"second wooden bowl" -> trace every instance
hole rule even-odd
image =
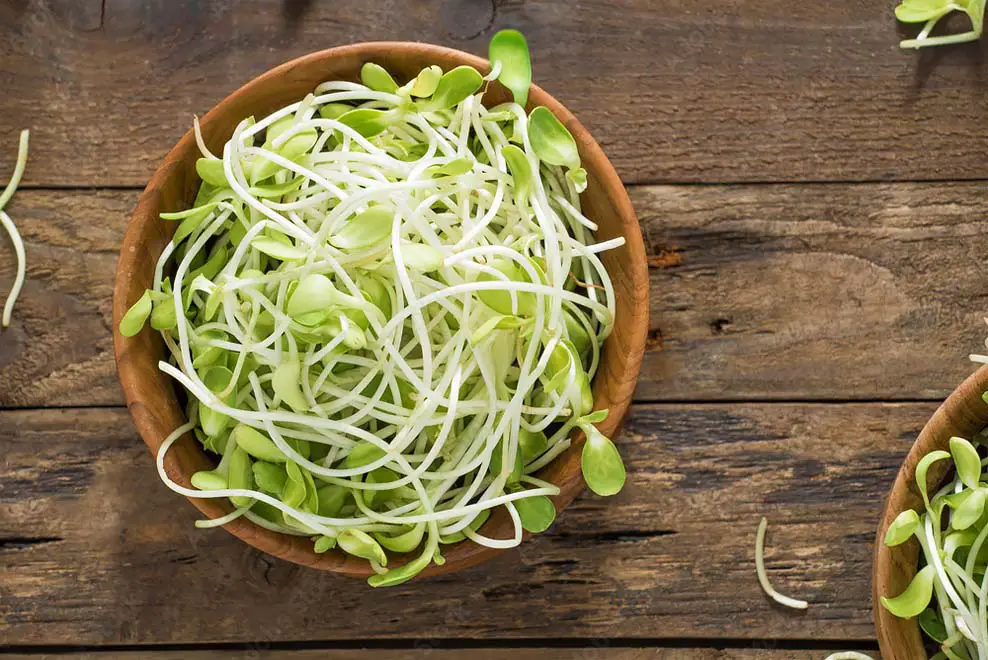
[[[881,606],[880,597],[897,596],[908,586],[917,572],[920,548],[915,539],[901,545],[890,548],[885,546],[884,539],[889,526],[901,512],[907,509],[923,510],[922,498],[915,481],[915,469],[918,462],[928,453],[935,450],[949,450],[949,441],[954,435],[970,439],[988,424],[988,406],[981,397],[988,389],[988,367],[983,367],[968,378],[945,400],[925,426],[909,452],[889,495],[876,538],[873,571],[873,613],[882,655],[885,660],[925,660],[927,656],[921,631],[915,618],[906,620],[894,616]],[[942,482],[951,468],[949,460],[933,463],[928,474],[929,491],[934,492],[937,484]]]
[[[164,354],[161,338],[149,327],[133,338],[122,337],[117,329],[122,316],[152,283],[154,267],[176,224],[160,221],[159,213],[189,208],[201,181],[194,168],[198,153],[191,130],[170,152],[143,192],[124,239],[116,273],[113,310],[114,344],[120,380],[131,415],[149,450],[155,455],[164,439],[186,421],[173,382],[158,370],[157,364]],[[601,366],[592,386],[597,408],[610,408],[610,416],[599,426],[605,434],[615,437],[630,403],[642,361],[648,325],[648,281],[643,240],[630,200],[612,165],[592,137],[569,111],[542,89],[532,85],[529,106],[545,105],[566,125],[575,138],[588,176],[588,188],[581,198],[586,214],[600,225],[599,241],[624,236],[627,244],[601,255],[615,285],[617,310],[615,330],[604,345]],[[226,98],[203,118],[200,126],[208,148],[218,154],[238,122],[249,116],[261,117],[301,98],[327,80],[358,80],[362,64],[375,61],[403,80],[411,79],[422,68],[436,64],[445,70],[467,64],[487,73],[488,61],[459,51],[420,43],[380,42],[356,44],[317,52],[286,63],[258,77]],[[270,554],[303,565],[356,576],[370,574],[368,563],[337,552],[315,554],[308,539],[278,534],[239,518],[225,528],[251,545]],[[580,466],[581,438],[538,475],[562,489],[554,501],[559,511],[584,488]],[[189,435],[178,442],[166,457],[165,468],[173,480],[187,487],[194,471],[212,468],[212,461]],[[462,542],[445,550],[446,564],[428,568],[422,575],[452,572],[490,558],[500,551]],[[213,519],[232,510],[226,500],[192,499],[194,506]],[[511,532],[511,523],[503,511],[492,516],[482,531],[489,536],[503,537]],[[508,92],[494,83],[484,96],[487,105],[508,100]]]

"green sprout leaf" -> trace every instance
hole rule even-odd
[[[436,65],[432,65],[421,70],[415,79],[409,94],[415,97],[421,98],[428,97],[434,94],[442,77],[443,73],[442,69]]]
[[[303,249],[283,242],[274,238],[262,237],[258,237],[252,241],[251,246],[261,252],[276,259],[283,261],[291,261],[302,260],[307,256],[307,252]]]
[[[956,530],[965,530],[979,520],[984,511],[986,502],[986,489],[979,489],[970,491],[970,494],[957,509],[951,519],[951,527]]]
[[[904,592],[895,598],[882,597],[881,602],[884,607],[895,616],[902,618],[910,618],[918,615],[926,609],[932,597],[935,572],[934,566],[928,565],[919,571]]]
[[[345,529],[337,536],[337,543],[339,547],[349,554],[369,560],[381,566],[387,566],[387,557],[383,549],[371,536],[364,532],[356,529]]]
[[[143,328],[148,318],[152,312],[152,304],[151,291],[147,289],[138,300],[125,314],[121,319],[119,327],[121,334],[126,337],[131,337],[137,335]]]
[[[549,109],[543,106],[538,106],[531,113],[529,120],[529,134],[532,148],[539,160],[550,165],[563,166],[573,169],[580,167],[580,158],[576,142],[569,131]]]
[[[330,243],[339,249],[354,250],[369,247],[387,239],[391,233],[394,220],[394,210],[386,206],[374,206],[348,220],[340,230],[330,238]]]
[[[436,89],[431,98],[419,102],[422,111],[429,111],[433,112],[454,107],[480,89],[483,83],[483,78],[479,72],[472,67],[463,65],[455,68],[445,73],[438,82]]]
[[[229,416],[215,411],[200,400],[199,404],[199,414],[201,427],[208,436],[217,436],[225,430],[229,421]],[[203,375],[202,379],[207,388],[215,394],[221,394],[227,390],[232,380],[233,373],[225,367],[218,366],[208,368]],[[232,392],[223,398],[223,402],[228,405],[232,405],[236,393]]]
[[[443,264],[443,254],[438,250],[428,245],[417,243],[403,243],[401,247],[401,255],[406,268],[410,270],[426,273],[438,270]]]
[[[945,625],[937,612],[933,608],[928,608],[918,615],[918,621],[921,628],[925,634],[938,643],[944,643],[948,637]]]
[[[199,158],[196,162],[196,170],[202,180],[209,184],[220,187],[227,187],[227,182],[225,174],[223,161],[215,158]]]
[[[479,344],[495,330],[516,329],[528,324],[531,320],[509,315],[499,315],[486,320],[470,337],[470,342],[475,345]]]
[[[378,542],[385,548],[394,552],[411,552],[420,545],[424,537],[426,528],[426,524],[423,522],[410,527],[407,531],[397,535],[390,535],[382,533],[375,533],[374,535]]]
[[[374,63],[368,62],[361,67],[360,74],[361,82],[370,89],[375,91],[393,94],[397,91],[398,86],[388,71],[379,65]]]
[[[524,107],[527,103],[529,90],[532,80],[532,69],[528,45],[526,39],[519,31],[511,29],[498,31],[491,40],[489,47],[489,59],[492,65],[496,62],[501,62],[501,68],[497,79],[512,92],[515,102]]]
[[[909,509],[900,513],[889,527],[885,537],[885,545],[890,547],[899,545],[911,538],[920,524],[920,518],[916,511]]]
[[[349,490],[341,486],[333,484],[327,484],[319,487],[317,491],[318,503],[318,515],[325,517],[334,517],[339,514],[345,503],[346,499],[350,492]]]
[[[221,475],[214,471],[200,471],[193,474],[190,480],[193,486],[200,490],[222,490],[227,488],[227,480]]]
[[[973,445],[965,439],[958,437],[952,437],[949,442],[950,452],[955,465],[958,477],[967,488],[977,489],[981,474],[981,459]]]
[[[240,448],[236,447],[231,455],[229,465],[229,485],[231,489],[236,489],[253,490],[253,476],[252,463],[248,454]],[[246,506],[252,502],[252,498],[238,496],[229,498],[235,506]]]
[[[340,122],[354,129],[357,133],[366,138],[371,138],[383,132],[389,128],[395,119],[395,115],[390,112],[369,108],[360,108],[351,110],[336,118]]]
[[[937,450],[929,453],[921,459],[917,465],[915,473],[915,479],[925,503],[928,508],[930,504],[927,491],[927,481],[926,476],[929,468],[933,463],[952,457],[949,453],[941,450]]]
[[[269,437],[259,431],[243,424],[238,424],[233,430],[230,437],[238,446],[256,459],[273,463],[285,463],[287,458]]]
[[[548,529],[555,519],[556,511],[552,502],[547,496],[537,496],[517,500],[513,502],[519,515],[522,527],[527,531],[534,533],[541,533]]]
[[[326,536],[320,536],[314,544],[313,551],[317,554],[323,554],[336,546],[338,540],[334,537]]]
[[[308,402],[302,392],[300,384],[301,372],[301,362],[296,359],[283,359],[273,371],[271,385],[276,395],[296,412],[306,412],[309,408]]]
[[[533,189],[533,175],[531,166],[526,155],[519,147],[509,144],[502,148],[502,154],[504,157],[508,168],[513,178],[513,185],[517,199],[522,200],[526,199],[531,193]]]
[[[582,428],[587,437],[581,454],[581,466],[585,481],[592,491],[598,495],[607,496],[616,494],[623,488],[626,478],[626,471],[619,453],[613,442],[593,426],[587,426]]]
[[[253,464],[253,477],[258,487],[263,491],[274,494],[279,494],[283,489],[288,477],[286,470],[283,466],[264,461],[258,461]]]

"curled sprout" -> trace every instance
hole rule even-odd
[[[209,151],[196,130],[203,156],[196,165],[203,182],[192,208],[162,214],[177,227],[156,268],[154,283],[120,322],[123,335],[137,334],[147,321],[162,334],[170,357],[158,365],[189,392],[188,423],[158,450],[159,473],[171,489],[190,497],[231,499],[236,509],[214,526],[241,516],[270,530],[311,538],[316,553],[337,549],[370,562],[373,587],[400,584],[443,559],[441,546],[463,540],[499,549],[516,546],[526,532],[542,532],[553,523],[558,488],[535,475],[568,448],[575,428],[589,437],[582,456],[584,474],[595,493],[614,494],[626,478],[615,446],[595,426],[607,413],[595,410],[590,386],[615,319],[614,289],[598,253],[622,245],[623,239],[593,243],[594,223],[581,212],[579,155],[566,128],[514,103],[484,107],[481,74],[470,67],[426,68],[410,81],[396,81],[378,65],[364,65],[360,83],[327,81],[304,99],[261,118],[242,121],[222,150]],[[194,474],[190,489],[167,478],[163,458],[176,438],[189,431],[219,460],[215,469]],[[480,529],[492,512],[503,506],[514,529],[509,538],[489,538]],[[388,552],[412,553],[413,559],[398,567]]]
[[[808,609],[808,602],[792,598],[779,593],[771,584],[764,565],[764,544],[768,521],[764,516],[760,522],[756,535],[755,556],[756,571],[759,582],[764,592],[776,602],[784,606],[796,609]]]
[[[911,582],[900,594],[881,597],[881,603],[890,613],[902,618],[916,617],[926,635],[938,643],[944,658],[988,658],[988,576],[988,522],[985,515],[988,486],[985,481],[983,452],[977,451],[985,437],[984,430],[974,442],[958,437],[949,439],[949,452],[941,450],[930,452],[917,463],[915,478],[924,502],[924,511],[908,510],[900,513],[889,526],[885,539],[886,546],[897,546],[915,538],[921,550],[921,567]],[[930,495],[927,474],[931,465],[948,459],[954,464],[953,478]]]
[[[982,36],[986,0],[903,0],[895,9],[895,14],[898,20],[905,23],[922,23],[923,27],[916,38],[900,41],[900,47],[918,49],[924,47],[946,45],[976,41]],[[931,37],[930,34],[939,21],[945,16],[956,11],[966,13],[971,23],[971,30],[963,33]]]
[[[4,304],[2,315],[0,319],[0,326],[8,327],[10,323],[14,305],[22,288],[26,273],[26,257],[22,239],[14,223],[4,209],[16,191],[22,178],[27,163],[29,142],[29,130],[25,129],[20,134],[18,152],[14,170],[10,180],[0,195],[0,223],[8,234],[13,245],[17,262],[15,278]]]

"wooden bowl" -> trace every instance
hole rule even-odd
[[[154,268],[176,225],[159,220],[159,213],[189,208],[201,181],[194,168],[198,153],[191,130],[169,153],[142,194],[123,241],[115,280],[113,314],[114,345],[120,380],[132,418],[153,455],[172,430],[186,422],[173,381],[159,371],[157,364],[165,352],[159,334],[148,327],[131,339],[119,334],[120,318],[151,284]],[[615,285],[617,310],[615,330],[604,345],[601,366],[592,386],[597,407],[610,409],[610,416],[599,426],[604,433],[614,438],[629,407],[642,361],[648,325],[648,275],[641,232],[629,198],[615,170],[593,138],[569,111],[542,89],[532,85],[529,106],[546,105],[568,128],[576,140],[588,177],[588,188],[581,198],[587,215],[600,224],[599,240],[625,236],[626,246],[601,254]],[[219,153],[238,122],[252,114],[259,118],[300,99],[325,80],[358,80],[360,67],[368,60],[382,65],[400,79],[408,80],[424,67],[435,64],[446,70],[465,63],[487,73],[490,63],[476,56],[439,46],[404,42],[359,43],[310,54],[272,69],[234,92],[207,114],[200,125],[209,150]],[[225,526],[228,531],[263,552],[303,565],[355,576],[370,575],[368,563],[337,552],[315,555],[310,540],[271,532],[240,518]],[[581,437],[538,476],[561,487],[555,502],[558,511],[570,503],[583,487],[580,465]],[[211,469],[213,462],[189,433],[166,455],[165,468],[173,480],[190,488],[190,476],[198,470]],[[462,543],[445,548],[446,564],[428,568],[422,575],[447,573],[479,563],[500,552],[471,543]],[[511,535],[511,524],[502,507],[483,528],[483,533],[497,538]],[[189,499],[208,518],[220,517],[232,509],[225,499]],[[490,105],[510,99],[508,92],[498,84],[491,84],[484,101]]]
[[[915,618],[906,620],[894,616],[881,606],[880,597],[897,596],[907,587],[917,572],[920,549],[916,539],[892,548],[884,546],[884,538],[889,526],[902,511],[912,508],[922,513],[923,501],[915,481],[915,467],[927,453],[936,450],[949,450],[949,439],[954,436],[970,439],[988,424],[988,406],[981,397],[988,389],[988,367],[982,367],[962,383],[941,405],[924,427],[907,456],[888,497],[876,538],[873,571],[873,612],[882,655],[885,660],[926,660],[927,656],[921,631]],[[941,461],[933,464],[927,474],[931,492],[936,490],[935,485],[943,482],[951,469],[950,461]]]

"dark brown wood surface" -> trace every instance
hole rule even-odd
[[[899,52],[892,0],[823,2],[632,0],[213,0],[0,0],[0,182],[9,177],[19,128],[33,129],[26,187],[9,206],[28,247],[28,278],[11,326],[0,338],[0,655],[98,660],[266,658],[519,658],[780,660],[822,658],[835,649],[875,650],[870,608],[871,544],[885,495],[913,439],[943,397],[973,370],[966,354],[983,350],[988,309],[985,103],[988,67],[979,43],[922,54]],[[502,27],[522,28],[532,43],[536,80],[584,121],[628,183],[650,255],[652,331],[634,411],[619,442],[629,465],[629,488],[610,501],[583,494],[547,533],[481,568],[384,592],[266,558],[219,530],[197,531],[193,507],[163,488],[121,402],[110,338],[110,297],[119,244],[142,185],[191,121],[243,83],[276,64],[314,50],[361,40],[414,38],[484,54],[491,33]],[[781,609],[764,598],[753,575],[753,534],[761,514],[770,517],[767,565],[779,589],[812,602],[806,614]],[[0,239],[0,291],[13,275],[13,251]]]
[[[0,5],[0,74],[8,139],[19,122],[33,125],[39,148],[27,181],[35,185],[142,185],[196,113],[203,113],[244,82],[286,60],[319,49],[361,40],[417,40],[450,45],[482,55],[494,29],[520,27],[531,41],[536,79],[583,120],[629,182],[959,179],[988,178],[983,111],[986,95],[982,48],[977,44],[919,56],[899,51],[891,0],[834,0],[780,4],[777,0],[729,0],[701,3],[679,0],[376,0],[212,0],[208,2],[129,0],[4,0]]]

